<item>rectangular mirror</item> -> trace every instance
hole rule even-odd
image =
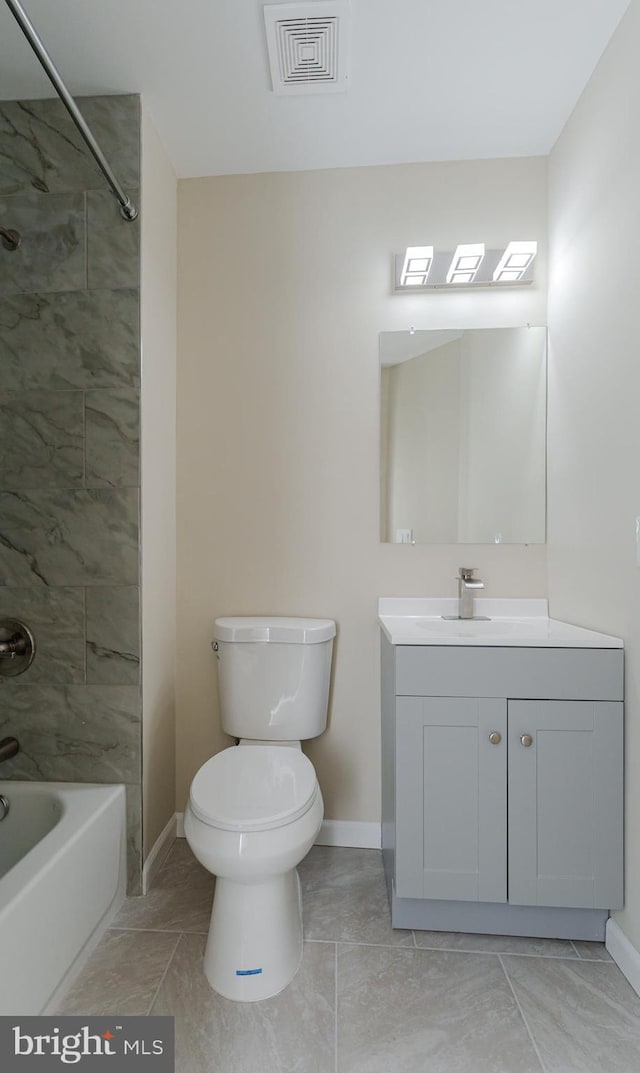
[[[382,542],[451,543],[544,543],[546,538],[546,468],[547,328],[527,326],[512,328],[390,332],[380,333],[381,393],[381,536]]]

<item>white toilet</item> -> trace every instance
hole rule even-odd
[[[241,742],[215,755],[202,766],[193,779],[185,819],[185,837],[198,860],[217,877],[204,969],[211,986],[224,997],[240,1001],[255,1001],[273,996],[287,986],[297,971],[302,955],[302,919],[300,886],[296,867],[316,840],[323,818],[323,801],[313,766],[301,750],[301,740],[319,736],[326,727],[334,622],[326,619],[244,617],[215,620],[222,728]]]

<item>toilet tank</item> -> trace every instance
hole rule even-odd
[[[234,617],[217,619],[215,623],[215,639],[218,645],[218,676],[222,727],[230,736],[268,741],[304,740],[318,736],[326,728],[333,638],[336,630],[333,620],[277,617]]]

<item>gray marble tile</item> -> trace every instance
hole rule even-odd
[[[484,952],[553,957],[576,958],[577,954],[569,940],[564,940],[511,936],[422,931],[414,931],[415,943],[418,948],[438,950],[453,950],[469,952]]]
[[[412,932],[392,928],[380,850],[370,850],[315,846],[299,867],[303,896],[304,930],[305,938],[329,941],[357,942],[398,946],[413,946]]]
[[[226,1073],[252,1073],[258,1069],[274,1073],[334,1073],[334,948],[332,944],[306,944],[300,969],[292,982],[279,996],[256,1003],[235,1003],[218,996],[209,986],[202,969],[205,938],[196,936],[182,936],[151,1012],[155,1015],[174,1015],[176,1020],[176,1068],[182,1073],[211,1073],[214,1069]],[[385,1073],[401,1067],[389,1066]]]
[[[0,493],[0,516],[3,520],[0,535],[0,585],[55,585],[136,584],[138,577],[139,513],[137,489],[94,489],[48,492]]]
[[[612,961],[610,954],[603,943],[585,941],[573,940],[572,943],[578,955],[581,959],[608,962]]]
[[[0,352],[2,356],[3,390],[22,391],[33,389],[96,388],[109,387],[138,387],[140,379],[139,295],[137,290],[83,291],[49,295],[41,294],[15,295],[0,302]]]
[[[139,680],[140,653],[139,593],[136,586],[115,587],[111,586],[92,587],[86,589],[86,657],[87,681],[91,683],[120,684],[137,684]]]
[[[113,926],[126,929],[208,933],[215,878],[202,867],[194,857],[184,839],[178,839],[158,874],[153,887],[145,897],[128,899]]]
[[[81,391],[32,391],[18,394],[3,394],[0,398],[0,471],[3,490],[60,487],[66,488],[82,486],[84,474],[83,429],[83,399]]]
[[[498,958],[490,955],[391,949],[361,946],[338,947],[338,1073],[388,1073],[392,1070],[408,1073],[543,1073]]]
[[[0,198],[0,226],[20,232],[22,241],[18,249],[12,252],[0,249],[0,297],[18,293],[53,292],[83,289],[86,285],[85,203],[84,194],[33,195]]]
[[[0,616],[24,621],[33,633],[36,646],[35,660],[21,676],[3,679],[3,685],[20,687],[37,683],[55,684],[66,683],[83,683],[85,678],[85,616],[84,591],[80,588],[20,588],[0,587]]]
[[[107,156],[121,183],[129,188],[139,185],[141,172],[140,134],[141,122],[140,96],[136,94],[119,94],[79,97],[79,105],[86,120]]]
[[[126,785],[127,833],[127,893],[129,897],[141,895],[142,887],[142,792],[141,783]],[[142,754],[138,752],[139,762]]]
[[[85,967],[56,1009],[57,1015],[144,1015],[148,1012],[164,973],[175,950],[179,937],[168,933],[138,932],[126,932],[111,930],[106,933]]]
[[[2,775],[6,778],[110,783],[138,782],[140,778],[140,733],[141,719],[139,689],[127,686],[63,686],[27,685],[12,688],[1,681],[0,736],[16,736],[22,748],[15,758],[2,764]]]
[[[61,101],[57,98],[29,101],[6,101],[0,103],[0,194],[13,194],[35,190],[46,192],[78,191],[104,187],[105,180]],[[140,119],[139,97],[132,95],[75,98],[80,110],[122,184],[137,184],[139,180],[139,153]]]
[[[113,486],[135,486],[140,484],[140,418],[139,393],[133,389],[112,389],[87,392],[85,396],[86,460],[86,483],[88,487],[108,485]]]
[[[640,1000],[615,964],[596,963],[576,960],[570,961],[505,957],[502,961],[538,1049],[547,1073],[635,1073],[640,1064]]]
[[[87,192],[87,226],[88,288],[134,288],[139,286],[140,276],[140,218],[129,222],[122,217],[118,203],[109,191],[100,190]],[[127,192],[135,204],[139,198],[137,188]]]

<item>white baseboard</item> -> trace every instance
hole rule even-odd
[[[606,948],[613,959],[638,995],[640,995],[640,953],[633,945],[619,926],[614,920],[608,919],[606,930]]]
[[[146,895],[153,883],[154,878],[164,862],[177,836],[178,814],[174,814],[170,819],[156,841],[144,863],[142,873],[142,894]]]
[[[381,849],[381,827],[380,823],[368,822],[324,820],[316,841],[316,845],[347,847]],[[176,813],[176,837],[184,837],[184,813]]]
[[[381,849],[381,823],[352,821],[324,820],[319,834],[316,840],[316,845],[345,847]]]

